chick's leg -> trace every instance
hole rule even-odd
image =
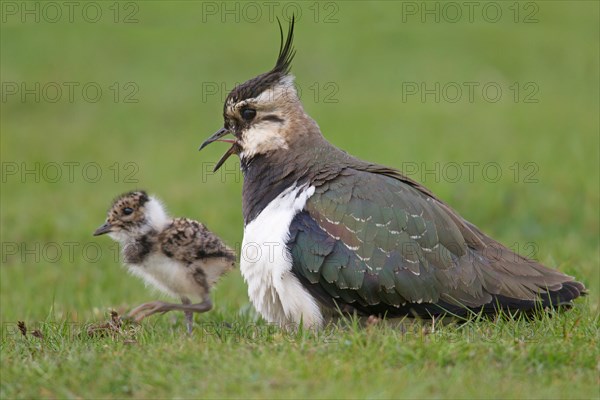
[[[212,309],[212,301],[207,297],[203,302],[199,303],[193,304],[186,298],[182,298],[183,304],[168,303],[160,301],[149,302],[141,305],[132,310],[126,317],[135,321],[139,322],[147,317],[157,313],[164,313],[170,311],[184,311],[188,331],[191,331],[193,319],[192,320],[193,313],[203,313]]]
[[[189,311],[184,311],[184,312],[188,334],[192,334],[193,322],[193,312],[188,310]],[[185,305],[190,305],[191,303],[190,299],[184,296],[182,298],[181,296],[182,304]]]

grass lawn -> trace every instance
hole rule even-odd
[[[158,298],[121,267],[116,246],[106,237],[92,238],[113,196],[140,187],[162,198],[173,215],[199,219],[238,250],[242,239],[241,182],[238,160],[231,159],[217,175],[210,172],[226,146],[216,144],[198,154],[197,146],[222,124],[222,103],[229,89],[274,65],[280,35],[266,3],[130,2],[52,3],[1,2],[1,255],[0,282],[1,356],[0,398],[249,398],[600,398],[600,246],[599,2],[474,2],[471,10],[461,2],[374,2],[276,3],[272,14],[297,11],[296,58],[293,68],[305,107],[330,141],[357,156],[400,169],[429,188],[484,231],[523,254],[579,278],[591,291],[571,312],[529,320],[480,321],[462,325],[422,322],[364,327],[352,320],[321,332],[286,333],[260,320],[249,304],[245,285],[237,269],[222,280],[214,294],[215,311],[196,317],[195,335],[187,337],[182,314],[151,317],[141,325],[87,334],[91,326],[109,321],[111,309],[121,313],[141,303]],[[17,323],[24,320],[28,330],[23,337]]]

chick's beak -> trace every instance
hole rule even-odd
[[[224,136],[232,132],[224,127],[216,132],[206,140],[202,144],[198,150],[201,150],[211,143],[217,141],[224,142],[232,144],[232,145],[217,163],[212,172],[216,172],[229,157],[237,152],[237,144],[235,140],[227,139],[220,139]]]
[[[109,222],[105,222],[105,223],[94,231],[93,236],[97,236],[105,234],[111,232],[112,227],[110,223]]]

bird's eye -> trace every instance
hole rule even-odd
[[[256,110],[249,108],[245,108],[241,110],[241,114],[242,118],[246,121],[251,121],[256,115]]]
[[[123,214],[125,215],[129,215],[133,213],[133,209],[129,207],[127,207],[123,209]]]

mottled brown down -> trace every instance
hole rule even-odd
[[[206,228],[202,223],[186,218],[171,218],[167,216],[160,202],[143,191],[134,191],[119,196],[113,203],[108,212],[106,222],[96,230],[95,235],[108,234],[122,245],[123,260],[131,273],[142,278],[148,284],[170,295],[182,299],[183,305],[155,302],[140,306],[129,314],[139,320],[151,314],[175,309],[184,311],[188,320],[188,329],[191,330],[191,312],[207,312],[212,306],[209,295],[211,289],[222,275],[234,268],[236,256],[234,251],[223,243],[221,239]],[[191,304],[190,298],[200,299],[203,303]]]

